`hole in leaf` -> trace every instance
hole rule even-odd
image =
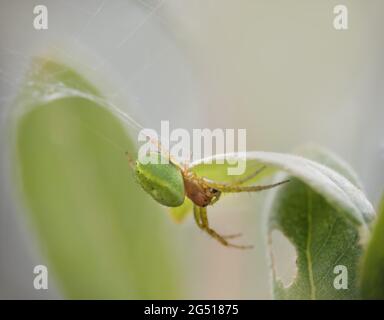
[[[276,277],[276,279],[281,281],[285,288],[290,286],[293,282],[296,277],[297,271],[296,261],[297,259],[297,254],[295,248],[286,236],[280,231],[276,229],[272,231],[270,236],[271,238],[272,262]]]

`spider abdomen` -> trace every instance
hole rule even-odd
[[[162,155],[155,153],[150,155],[156,158],[157,162],[143,164],[138,161],[137,160],[135,174],[136,178],[144,190],[148,193],[158,202],[169,207],[177,207],[184,203],[185,195],[183,177],[179,168],[171,162],[164,164],[161,163]]]

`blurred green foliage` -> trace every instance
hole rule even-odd
[[[372,235],[366,249],[362,264],[362,271],[361,282],[363,299],[384,299],[384,197],[383,195],[378,211],[378,216],[372,231]]]
[[[108,298],[129,299],[148,298],[155,299],[176,298],[181,296],[180,266],[172,246],[172,226],[163,209],[145,194],[136,183],[124,151],[134,152],[134,145],[119,121],[99,100],[91,98],[101,97],[97,90],[71,68],[48,59],[36,59],[15,107],[18,115],[16,122],[16,154],[15,165],[31,222],[37,233],[43,252],[47,256],[49,270],[54,273],[66,297],[73,298]]]

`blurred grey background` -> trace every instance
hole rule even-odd
[[[13,99],[32,57],[49,52],[82,65],[95,83],[108,83],[109,90],[104,94],[146,127],[159,128],[160,120],[170,120],[172,128],[246,128],[248,149],[287,152],[304,143],[314,142],[332,150],[351,164],[362,180],[370,200],[376,204],[384,186],[384,93],[384,74],[383,51],[384,3],[380,0],[358,0],[342,1],[349,13],[349,30],[338,31],[333,28],[333,9],[340,1],[320,0],[259,0],[198,0],[192,1],[160,0],[84,0],[18,1],[0,0],[0,127],[1,131],[0,248],[0,298],[62,298],[52,281],[48,291],[36,291],[33,287],[33,266],[44,263],[34,236],[15,193],[11,173],[8,116]],[[203,248],[191,269],[201,273],[197,282],[195,274],[190,276],[190,292],[188,298],[270,298],[270,292],[261,215],[255,216],[248,208],[258,202],[258,198],[237,197],[220,202],[212,211],[221,213],[213,219],[218,229],[228,229],[228,225],[242,226],[244,233],[251,235],[256,247],[254,254],[230,252],[213,244]],[[48,6],[48,30],[34,30],[33,25],[33,9],[38,3]],[[199,246],[200,235],[196,234],[191,246]],[[194,227],[189,220],[180,230]],[[191,254],[198,255],[191,247]]]

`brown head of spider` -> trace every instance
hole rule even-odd
[[[202,179],[198,179],[195,175],[183,175],[184,181],[185,192],[187,197],[196,205],[200,207],[205,207],[214,203],[218,200],[221,194],[219,190],[213,188],[206,185]]]

